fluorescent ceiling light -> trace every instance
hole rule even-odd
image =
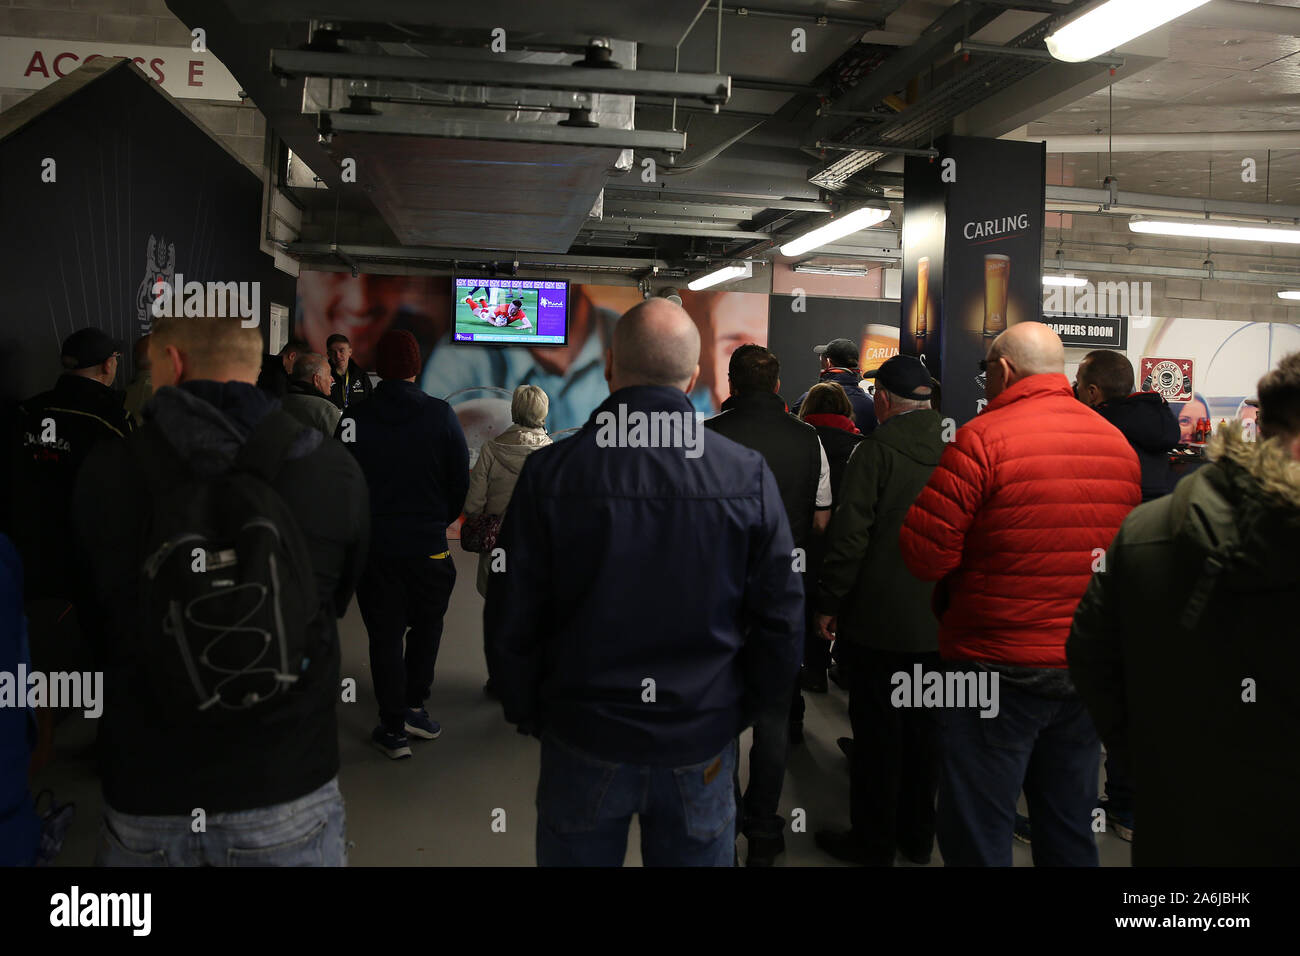
[[[1045,286],[1058,286],[1081,287],[1087,285],[1087,278],[1070,275],[1046,274],[1042,278],[1042,284]]]
[[[869,207],[860,208],[837,218],[781,246],[778,251],[785,256],[797,256],[877,224],[889,218],[890,212],[889,208]]]
[[[1182,237],[1250,241],[1270,243],[1300,243],[1300,227],[1262,223],[1250,223],[1194,219],[1156,218],[1133,216],[1129,224],[1130,230],[1137,233]]]
[[[1300,300],[1300,291],[1281,291],[1277,293],[1279,298],[1289,300]]]
[[[806,274],[855,277],[866,277],[872,270],[861,268],[797,264],[792,268],[795,273]]]
[[[699,291],[726,282],[741,278],[747,278],[752,276],[752,260],[747,260],[742,264],[725,266],[688,282],[687,288],[693,291]]]
[[[1090,60],[1118,47],[1208,2],[1208,0],[1110,0],[1064,26],[1046,38],[1046,45],[1053,56],[1061,61],[1076,62]]]

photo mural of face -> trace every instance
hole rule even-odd
[[[295,332],[323,354],[326,337],[337,332],[348,336],[354,348],[353,358],[365,369],[372,370],[375,344],[387,328],[406,328],[416,336],[426,363],[418,381],[427,393],[449,401],[457,409],[474,457],[480,444],[509,426],[509,400],[516,385],[529,383],[543,387],[551,402],[546,429],[554,433],[582,426],[609,393],[605,375],[605,353],[616,318],[644,299],[636,287],[576,284],[571,287],[568,341],[564,346],[526,347],[458,344],[451,341],[452,287],[450,277],[358,275],[302,271],[299,280]],[[698,411],[714,415],[727,396],[726,369],[731,352],[745,342],[767,344],[767,294],[682,290],[683,305],[701,331],[701,375],[691,399]]]
[[[354,278],[349,272],[303,271],[298,276],[295,335],[305,340],[314,351],[325,355],[327,338],[333,334],[346,335],[352,347],[352,359],[365,370],[373,370],[375,349],[381,336],[391,327],[412,331],[420,345],[422,355],[427,356],[448,323],[450,280],[423,276],[380,275],[362,274]]]

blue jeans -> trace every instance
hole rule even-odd
[[[631,817],[639,816],[642,860],[645,866],[734,866],[736,811],[732,778],[737,758],[737,743],[730,741],[719,755],[696,765],[675,768],[611,763],[581,752],[548,734],[543,737],[537,804],[537,857],[539,866],[621,866],[624,860]]]
[[[1032,852],[1035,866],[1098,866],[1098,851],[1091,825],[1096,806],[1101,743],[1085,706],[1079,697],[1057,700],[1033,695],[1002,681],[999,687],[1000,709],[996,717],[983,718],[977,708],[949,708],[941,711],[941,772],[937,803],[936,834],[945,866],[1010,866],[1017,798],[1023,788],[1033,829]]]
[[[105,805],[97,863],[102,866],[346,866],[344,803],[336,779],[297,800],[247,811],[207,814],[204,832],[193,833],[194,816],[154,816],[123,814]]]

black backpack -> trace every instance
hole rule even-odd
[[[211,722],[238,715],[289,695],[310,664],[310,642],[323,607],[316,590],[309,550],[294,515],[271,484],[302,424],[277,409],[260,422],[238,454],[230,472],[208,480],[184,469],[178,481],[163,482],[163,476],[178,474],[159,445],[167,445],[160,432],[142,443],[142,460],[154,502],[152,521],[147,531],[140,575],[140,632],[136,635],[142,668],[163,712],[173,720]]]

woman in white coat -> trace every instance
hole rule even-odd
[[[514,391],[511,405],[512,425],[499,435],[483,445],[471,474],[464,512],[467,517],[478,514],[504,516],[526,456],[552,442],[544,427],[549,408],[549,399],[544,390],[535,385],[520,385]],[[477,587],[480,594],[486,597],[491,554],[483,551],[479,556]]]

